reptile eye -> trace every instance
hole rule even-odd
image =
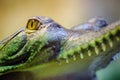
[[[27,27],[26,28],[30,30],[37,30],[39,28],[40,22],[39,21],[34,19],[30,19],[27,24]]]

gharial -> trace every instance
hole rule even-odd
[[[78,73],[78,74],[86,77],[86,76],[92,79],[95,74],[96,71],[105,67],[108,65],[114,55],[120,51],[120,21],[114,23],[110,25],[107,25],[106,21],[104,21],[104,19],[100,18],[93,19],[88,22],[86,27],[83,28],[79,26],[74,27],[71,29],[67,29],[63,27],[54,21],[50,18],[41,16],[36,16],[28,20],[26,27],[19,30],[12,35],[0,42],[0,77],[1,79],[6,78],[3,76],[11,77],[6,75],[8,75],[16,73],[23,72],[22,75],[20,80],[28,80],[27,78],[23,77],[22,76],[25,76],[25,73],[29,72],[33,75],[31,79],[30,77],[29,80],[35,80],[39,80],[52,77],[60,76],[64,76],[70,74]],[[63,77],[62,79],[68,79],[64,77]],[[17,76],[16,74],[14,77]]]

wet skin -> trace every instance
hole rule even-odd
[[[93,78],[94,76],[96,71],[103,68],[107,66],[111,60],[111,59],[116,53],[120,51],[120,23],[119,21],[107,26],[108,27],[103,27],[96,31],[97,30],[85,30],[87,29],[81,30],[67,29],[63,27],[51,19],[47,17],[40,16],[36,16],[28,20],[26,27],[21,29],[9,37],[0,42],[0,74],[2,78],[5,76],[13,74],[18,72],[23,74],[22,76],[26,76],[27,72],[31,75],[33,75],[31,79],[39,80],[42,79],[51,78],[56,79],[55,77],[65,76],[61,79],[67,79],[68,75],[70,75],[77,74],[77,78],[86,78],[84,77]],[[21,80],[29,80],[27,79],[23,79],[21,76]]]

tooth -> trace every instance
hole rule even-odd
[[[91,52],[92,51],[88,50],[88,56],[91,56]]]
[[[99,54],[99,50],[96,46],[95,48],[95,51],[97,55]]]
[[[120,30],[119,28],[116,32],[116,40],[119,41],[120,41]]]
[[[116,40],[119,41],[120,41],[120,39],[117,35],[116,37]]]
[[[83,59],[84,58],[83,53],[80,53],[80,58]]]
[[[103,51],[107,50],[106,49],[106,47],[104,43],[101,44],[102,46]]]
[[[75,62],[76,58],[76,57],[77,56],[73,55],[73,59]]]
[[[113,43],[110,39],[109,42],[110,47],[113,47]]]
[[[113,41],[112,43],[111,39],[108,40],[109,42],[110,47],[113,47]]]
[[[69,63],[69,61],[67,57],[66,59],[66,63]]]

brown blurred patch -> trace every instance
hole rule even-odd
[[[106,18],[109,19],[109,22],[115,21],[115,20],[119,19],[120,16],[119,15],[120,11],[119,13],[118,7],[120,6],[119,3],[120,1],[118,0],[0,0],[0,40],[8,36],[20,28],[26,25],[27,19],[33,16],[41,15],[44,16],[48,16],[52,18],[59,23],[64,26],[68,28],[70,28],[70,27],[84,22],[89,18],[97,15],[101,15]]]

